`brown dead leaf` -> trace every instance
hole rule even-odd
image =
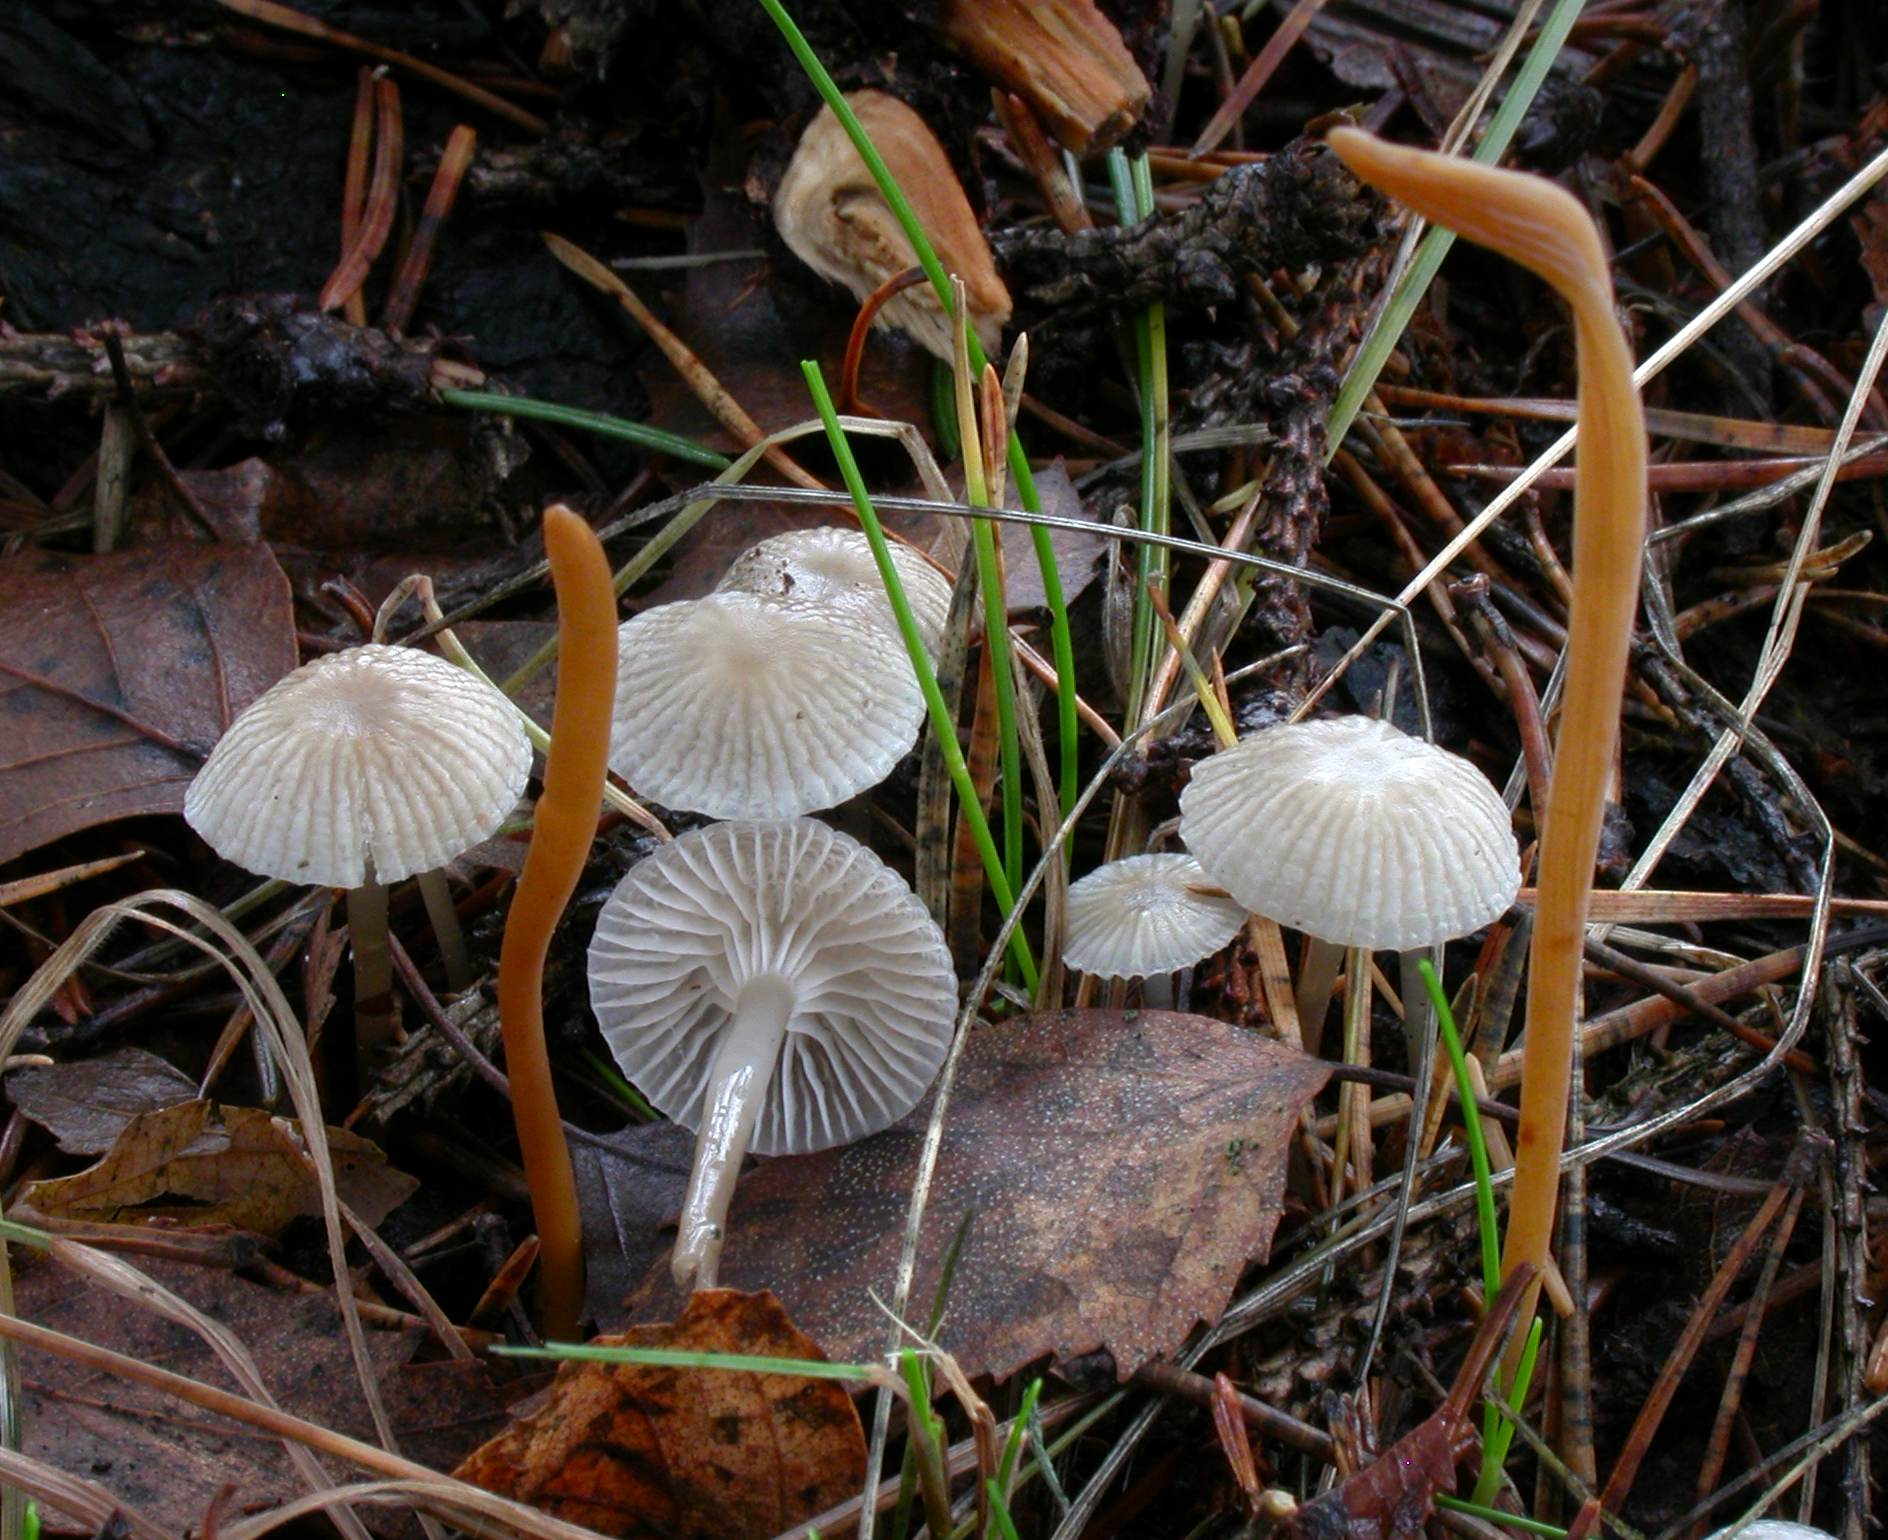
[[[468,1457],[454,1475],[604,1534],[682,1540],[740,1540],[779,1533],[851,1495],[864,1477],[865,1447],[859,1419],[847,1391],[836,1382],[796,1376],[574,1361],[561,1366],[545,1404]],[[643,1326],[594,1343],[824,1360],[818,1344],[796,1328],[774,1294],[717,1289],[696,1291],[674,1324]]]
[[[1047,607],[1047,597],[1034,544],[1034,532],[1027,526],[1013,523],[1000,525],[1007,600],[1011,613]],[[1089,585],[1109,544],[1105,536],[1063,529],[1048,531],[1065,601],[1071,602]],[[1059,456],[1051,464],[1034,472],[1043,513],[1056,517],[1094,522],[1094,513],[1086,507]]]
[[[965,1050],[922,1235],[913,1300],[931,1300],[951,1238],[970,1216],[939,1341],[970,1373],[1004,1377],[1047,1352],[1065,1359],[1106,1347],[1123,1378],[1154,1355],[1171,1351],[1198,1320],[1217,1321],[1246,1263],[1265,1259],[1280,1212],[1288,1146],[1301,1108],[1328,1078],[1329,1065],[1226,1023],[1181,1013],[1069,1010],[976,1030]],[[885,1318],[870,1296],[889,1297],[928,1103],[886,1133],[823,1154],[766,1161],[737,1187],[720,1277],[734,1287],[769,1282],[798,1320],[841,1357],[875,1359],[885,1335]],[[647,1319],[667,1309],[675,1290],[662,1261],[630,1302],[634,1318]]]
[[[53,1133],[61,1150],[74,1154],[100,1154],[111,1148],[126,1124],[138,1114],[157,1111],[196,1098],[196,1084],[165,1060],[141,1048],[125,1048],[95,1058],[21,1068],[6,1078],[6,1094],[20,1112]]]
[[[1888,302],[1888,199],[1878,193],[1851,218],[1850,223],[1860,245],[1861,264],[1868,277],[1877,307]]]
[[[185,787],[236,713],[297,664],[288,583],[267,547],[169,543],[101,556],[78,556],[39,550],[0,560],[0,717],[6,725],[6,751],[0,758],[0,863],[67,833],[121,817],[180,811]]]
[[[26,1453],[51,1465],[95,1479],[176,1535],[194,1532],[223,1481],[238,1483],[237,1501],[245,1510],[287,1501],[305,1492],[278,1442],[159,1394],[33,1349],[21,1354],[26,1386]],[[285,1295],[218,1270],[134,1257],[144,1271],[234,1332],[250,1349],[268,1386],[287,1411],[356,1438],[374,1439],[332,1292]],[[447,1468],[504,1423],[504,1407],[520,1388],[493,1386],[484,1363],[410,1363],[429,1333],[368,1331],[366,1343],[403,1452],[436,1468]],[[195,1378],[227,1386],[230,1379],[197,1334],[138,1309],[43,1258],[18,1257],[17,1308],[21,1317]],[[362,1511],[377,1529],[389,1509]]]
[[[33,1182],[22,1192],[19,1203],[49,1217],[112,1222],[165,1215],[198,1224],[219,1222],[274,1235],[295,1217],[320,1214],[318,1189],[301,1156],[292,1123],[255,1108],[223,1107],[208,1101],[194,1100],[131,1118],[102,1160],[87,1170],[64,1177]],[[382,1151],[370,1141],[343,1129],[328,1129],[340,1198],[373,1226],[417,1188],[416,1180],[387,1165]]]
[[[461,536],[475,523],[501,469],[487,462],[466,419],[449,416],[396,415],[369,424],[328,420],[299,447],[247,459],[227,468],[180,471],[221,539],[253,543],[262,540],[316,550],[346,550],[398,536],[450,530]],[[204,540],[205,533],[164,482],[148,477],[131,500],[129,523],[132,540]]]
[[[586,1245],[586,1309],[599,1320],[619,1316],[622,1299],[666,1250],[674,1236],[661,1228],[678,1214],[692,1166],[694,1135],[674,1122],[662,1121],[572,1143],[571,1154]]]

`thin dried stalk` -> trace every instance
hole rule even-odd
[[[549,231],[542,236],[555,258],[602,292],[614,297],[654,341],[706,408],[747,449],[766,443],[764,457],[779,472],[800,487],[820,488],[824,485],[776,445],[682,339],[655,316],[624,280],[609,268],[571,242]]]

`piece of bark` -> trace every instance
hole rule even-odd
[[[1322,144],[1301,140],[1265,161],[1238,166],[1219,177],[1193,207],[1131,226],[1086,230],[1068,236],[1051,229],[1025,229],[996,237],[997,254],[1014,294],[1031,305],[1062,314],[1107,305],[1137,307],[1158,300],[1192,306],[1231,304],[1237,299],[1237,274],[1328,263],[1356,255],[1374,238],[1379,198],[1363,189]]]

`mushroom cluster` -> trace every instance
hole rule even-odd
[[[621,627],[611,765],[640,791],[673,808],[731,820],[685,834],[633,868],[603,907],[588,959],[592,1007],[617,1063],[657,1108],[699,1136],[672,1267],[683,1286],[713,1287],[733,1188],[745,1154],[805,1153],[858,1139],[896,1122],[922,1097],[948,1048],[957,996],[945,938],[905,882],[859,842],[801,814],[832,807],[882,780],[915,743],[926,709],[867,540],[855,531],[821,528],[774,536],[741,555],[712,594],[647,610]],[[950,602],[950,584],[914,549],[894,546],[892,554],[927,646],[938,646]]]

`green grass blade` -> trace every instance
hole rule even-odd
[[[1166,334],[1164,304],[1156,300],[1135,318],[1135,330],[1142,444],[1139,528],[1162,535],[1169,531],[1171,513],[1170,428]],[[1145,693],[1156,665],[1159,624],[1149,596],[1149,583],[1156,583],[1164,597],[1167,563],[1165,550],[1144,542],[1137,551],[1126,722],[1137,726],[1143,718]],[[1135,224],[1155,213],[1151,169],[1144,155],[1130,159],[1118,149],[1108,155],[1110,179],[1122,224]]]
[[[758,0],[782,34],[802,68],[851,139],[904,232],[947,314],[953,311],[949,277],[899,185],[834,80],[780,0]],[[1058,720],[1061,796],[1065,810],[1074,803],[1077,783],[1078,725],[1074,703],[1073,649],[1065,599],[1048,534],[1038,529],[1033,540],[1051,618],[1053,651],[1061,684]],[[1043,510],[1019,439],[1012,431],[1009,444],[1011,472],[1027,511],[1039,513]],[[967,340],[972,368],[979,375],[987,358],[973,330]]]
[[[1502,1410],[1492,1404],[1486,1406],[1482,1464],[1471,1500],[1482,1505],[1491,1504],[1499,1488],[1502,1473],[1514,1432],[1514,1425]],[[1517,1408],[1524,1405],[1530,1386],[1543,1331],[1543,1322],[1538,1316],[1532,1323],[1512,1384],[1508,1388],[1508,1404]]]
[[[1029,1425],[1038,1405],[1043,1383],[1039,1377],[1031,1380],[1026,1387],[1018,1411],[1013,1419],[1010,1434],[1000,1457],[996,1479],[1001,1492],[1008,1492],[1019,1459],[1027,1441]]]
[[[446,403],[470,410],[505,414],[581,429],[632,442],[646,448],[713,469],[725,469],[731,462],[727,457],[696,440],[638,422],[606,414],[525,397],[448,388],[439,394]]]
[[[1437,1507],[1472,1515],[1492,1524],[1515,1529],[1550,1540],[1564,1540],[1568,1530],[1544,1521],[1494,1508],[1439,1492],[1433,1495]]]
[[[738,1372],[782,1374],[845,1381],[880,1381],[886,1376],[878,1366],[714,1352],[554,1342],[538,1348],[495,1344],[490,1351],[504,1356],[561,1360],[580,1360],[671,1367],[702,1368]]]
[[[1454,232],[1441,227],[1428,229],[1410,266],[1373,332],[1365,339],[1345,377],[1327,422],[1326,463],[1335,455],[1370,392],[1456,238]],[[1528,108],[1532,104],[1582,8],[1583,0],[1556,0],[1533,45],[1471,158],[1492,165],[1504,155]]]
[[[1021,1540],[1008,1509],[1007,1504],[996,1478],[985,1478],[991,1513],[997,1536],[1002,1540]]]
[[[1500,1251],[1491,1168],[1464,1049],[1450,1007],[1431,962],[1426,957],[1419,960],[1418,967],[1432,1003],[1449,1057],[1461,1104],[1475,1183],[1485,1296],[1491,1302],[1501,1289]]]
[[[928,711],[959,801],[961,813],[971,828],[993,894],[1006,915],[1014,904],[1014,892],[980,806],[954,725],[892,558],[880,523],[816,360],[806,360],[801,366],[844,480],[878,564],[886,590],[926,700]],[[1027,942],[1019,926],[1011,933],[1011,954],[1029,989],[1034,990],[1038,976]]]

